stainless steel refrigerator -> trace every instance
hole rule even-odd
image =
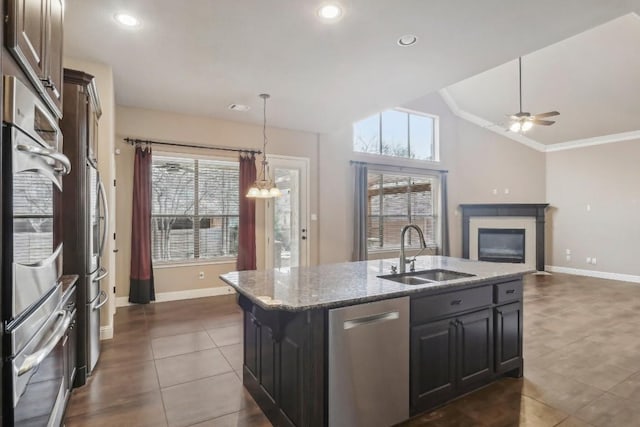
[[[64,152],[69,158],[72,164],[72,173],[65,178],[64,206],[65,210],[63,229],[64,233],[64,274],[78,274],[80,278],[77,287],[78,333],[78,372],[75,386],[83,385],[96,366],[100,352],[100,309],[107,302],[108,293],[101,289],[100,283],[107,275],[107,270],[100,264],[108,235],[107,226],[108,222],[105,192],[97,167],[98,163],[98,120],[101,114],[99,100],[93,76],[81,71],[64,69],[64,115],[60,125],[65,136]]]

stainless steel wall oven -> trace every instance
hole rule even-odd
[[[62,153],[62,136],[56,120],[36,95],[14,76],[3,76],[2,181],[2,291],[3,363],[3,423],[10,425],[59,425],[64,410],[65,384],[64,336],[73,319],[75,303],[72,297],[63,297],[60,279],[62,272],[62,252],[61,207],[62,177],[70,172],[70,161]]]

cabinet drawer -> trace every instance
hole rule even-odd
[[[411,323],[420,323],[431,319],[461,312],[480,307],[491,305],[492,301],[492,286],[487,286],[443,294],[414,298],[411,303]]]
[[[520,300],[522,299],[522,281],[516,280],[512,281],[494,285],[494,299],[495,303],[500,304],[506,302]]]

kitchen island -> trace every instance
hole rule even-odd
[[[522,276],[531,271],[522,264],[499,264],[436,256],[417,257],[414,274],[391,274],[397,259],[379,260],[274,270],[233,272],[219,277],[238,291],[238,303],[244,311],[244,352],[243,383],[273,424],[279,426],[389,425],[439,405],[506,375],[522,376]],[[365,308],[372,314],[363,315]]]

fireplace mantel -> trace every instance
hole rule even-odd
[[[545,240],[544,232],[545,228],[545,209],[550,205],[547,203],[540,203],[536,204],[461,204],[463,226],[462,239],[462,256],[469,259],[469,225],[471,217],[497,217],[501,216],[510,217],[534,217],[536,220],[536,269],[539,271],[544,271],[545,262],[544,258]]]

